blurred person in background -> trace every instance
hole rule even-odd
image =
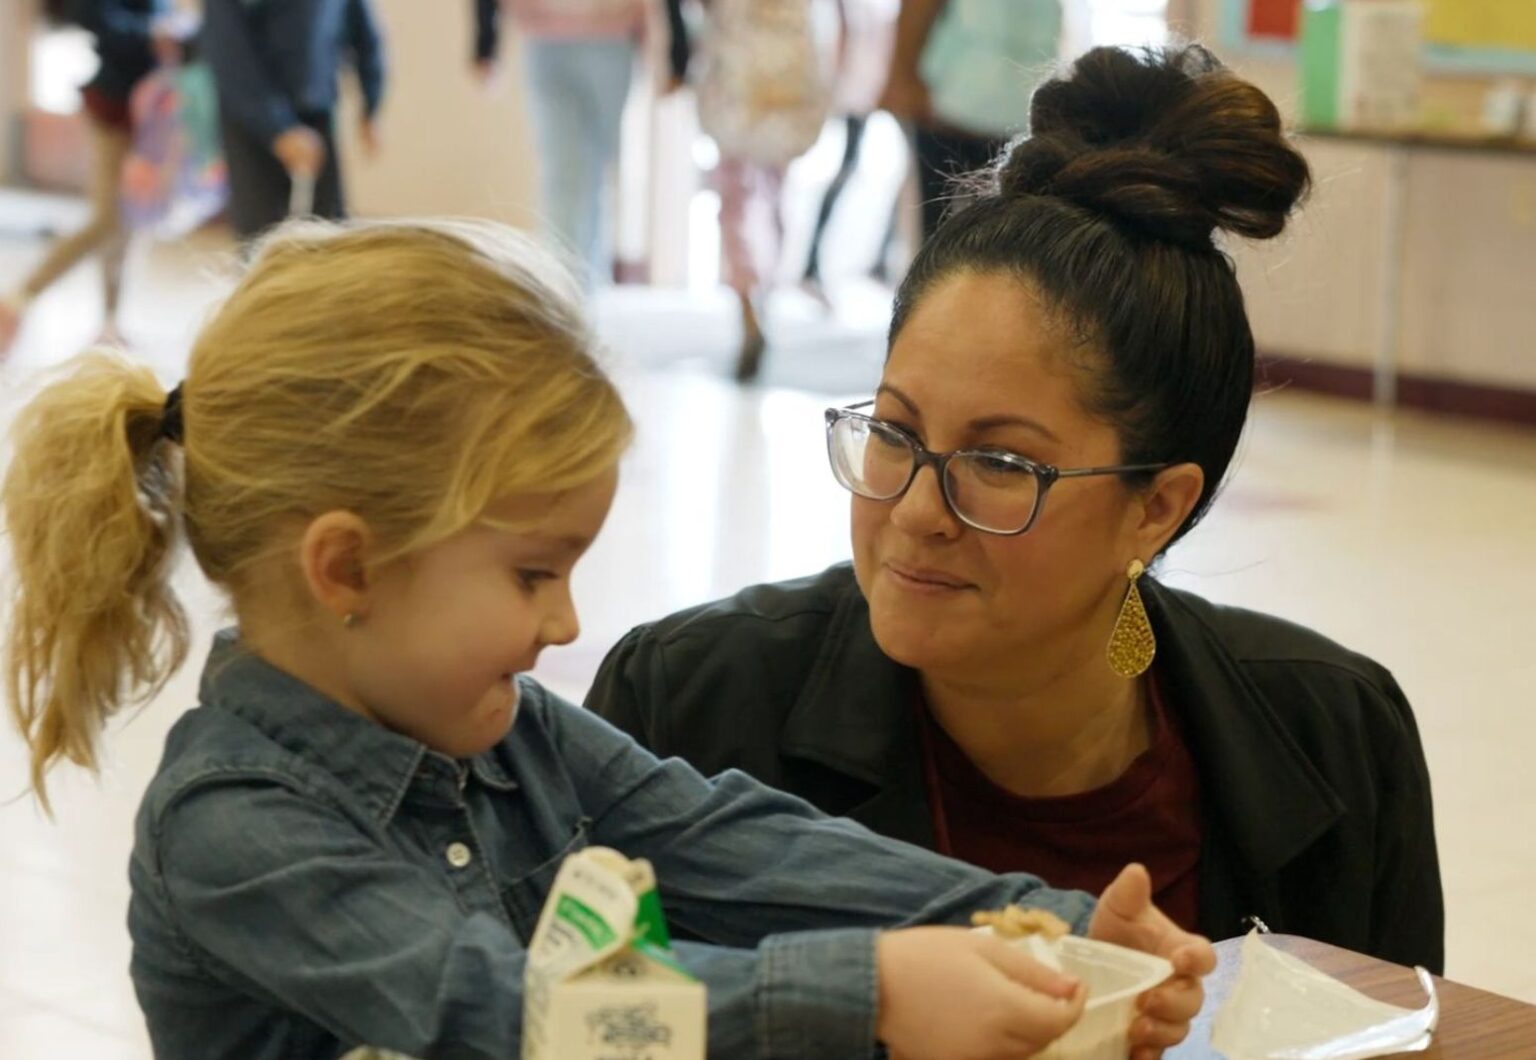
[[[684,0],[666,0],[672,38],[670,56],[674,85],[690,77],[698,89],[700,125],[720,149],[715,178],[719,199],[724,281],[736,296],[742,325],[735,375],[742,383],[757,378],[767,343],[762,321],[764,304],[779,271],[784,233],[782,195],[787,166],[815,143],[826,121],[830,104],[830,29],[842,18],[844,0],[819,5],[811,0],[705,0],[703,41],[697,63],[693,63]]]
[[[102,267],[104,310],[101,341],[114,344],[122,342],[118,314],[129,237],[119,207],[120,175],[132,143],[133,132],[129,101],[135,87],[160,64],[179,62],[191,24],[175,14],[171,0],[52,0],[44,4],[44,15],[55,24],[76,24],[92,33],[100,66],[80,93],[92,143],[93,165],[88,192],[92,214],[84,227],[56,244],[18,288],[0,295],[0,357],[8,351],[32,301],[88,255],[99,254]]]
[[[828,304],[821,268],[821,250],[830,221],[846,186],[858,169],[864,136],[870,114],[877,110],[882,90],[888,79],[894,41],[895,17],[900,0],[840,0],[844,28],[839,40],[837,67],[832,89],[832,112],[842,118],[845,130],[843,158],[820,204],[803,277],[803,287],[820,302]],[[894,225],[889,226],[872,272],[882,275]]]
[[[218,85],[224,146],[230,177],[230,219],[239,236],[248,240],[298,209],[331,220],[347,216],[343,177],[336,148],[335,123],[339,75],[344,64],[355,68],[365,106],[357,128],[365,154],[374,155],[379,147],[377,116],[386,88],[384,45],[370,0],[205,0],[204,50]]]
[[[1063,32],[1062,0],[902,0],[889,79],[879,105],[912,128],[922,204],[922,232],[925,240],[935,234],[953,198],[952,178],[985,167],[1010,137],[1026,128],[1030,88],[1046,76],[1057,59]]]
[[[583,282],[587,289],[613,280],[611,172],[619,153],[622,116],[631,85],[637,50],[647,25],[648,0],[476,0],[475,66],[483,82],[490,83],[497,73],[503,9],[522,36],[522,64],[538,158],[540,222],[544,229],[573,251],[584,266]]]

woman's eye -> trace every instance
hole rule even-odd
[[[914,443],[920,443],[917,433],[910,428],[898,422],[880,420],[876,422],[879,428],[884,428],[883,432],[878,429],[872,433],[880,434],[887,433]]]
[[[1011,454],[1002,452],[990,453],[977,453],[972,459],[979,470],[989,475],[998,476],[1029,475],[1030,471]]]

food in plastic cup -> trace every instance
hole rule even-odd
[[[1123,1060],[1129,1053],[1128,1034],[1137,1013],[1135,1006],[1136,997],[1172,976],[1172,965],[1166,959],[1108,943],[1068,935],[1054,943],[1062,971],[1081,980],[1087,987],[1087,998],[1082,1018],[1064,1035],[1036,1056],[1036,1060]],[[1030,938],[1008,939],[1008,943],[1030,953]],[[993,934],[991,928],[977,928],[984,933]]]

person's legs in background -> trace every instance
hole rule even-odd
[[[823,303],[827,301],[820,270],[820,254],[822,241],[837,203],[849,181],[857,169],[864,132],[868,119],[866,115],[848,114],[845,119],[845,145],[842,161],[822,200],[812,237],[807,263],[803,278],[809,291]]]
[[[915,133],[915,152],[921,198],[923,240],[931,238],[942,222],[956,196],[953,178],[978,170],[991,163],[1003,146],[1002,141],[960,132],[919,127]]]
[[[782,194],[786,168],[749,162],[738,158],[722,157],[715,172],[720,202],[720,228],[725,282],[737,296],[742,322],[742,336],[736,370],[738,381],[748,381],[757,377],[767,342],[760,322],[763,302],[776,276],[783,236]]]
[[[531,117],[538,148],[541,225],[577,255],[585,268],[583,281],[588,290],[613,280],[610,172],[618,154],[623,111],[631,83],[635,48],[627,37],[560,39],[529,37],[525,53]]]
[[[54,246],[16,292],[0,297],[0,356],[7,351],[19,329],[21,317],[30,303],[84,258],[95,251],[101,255],[104,286],[104,316],[102,334],[106,341],[118,340],[117,314],[127,242],[119,205],[120,175],[131,145],[131,132],[126,125],[105,122],[93,116],[89,123],[93,148],[93,169],[89,194],[91,214],[87,225]]]

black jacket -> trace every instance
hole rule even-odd
[[[1202,932],[1217,940],[1242,933],[1254,915],[1275,931],[1303,935],[1400,963],[1443,969],[1444,914],[1427,770],[1412,711],[1389,672],[1304,628],[1257,613],[1218,606],[1147,579],[1140,583],[1159,644],[1158,667],[1171,708],[1179,712],[1201,777],[1205,836],[1200,872]],[[749,588],[737,595],[634,629],[609,653],[589,694],[586,705],[660,755],[683,757],[708,775],[734,767],[887,835],[932,848],[934,843],[911,710],[916,674],[885,657],[872,638],[866,604],[846,564],[810,578]]]
[[[154,22],[171,10],[171,0],[75,0],[69,9],[78,24],[93,34],[100,67],[86,87],[114,100],[126,101],[139,81],[156,67],[151,41]]]

